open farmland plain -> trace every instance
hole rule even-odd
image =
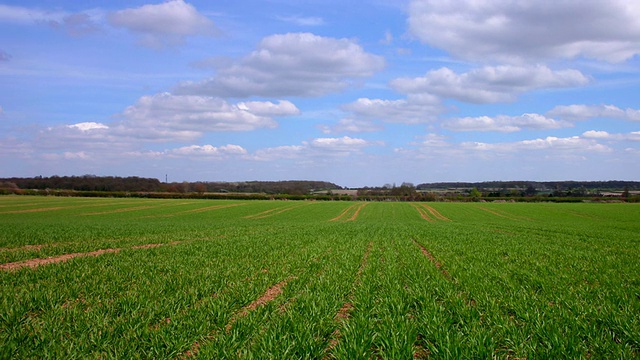
[[[636,204],[403,203],[104,199],[0,196],[0,358],[158,358],[175,359],[208,358],[284,359],[537,358],[640,358],[640,206]]]

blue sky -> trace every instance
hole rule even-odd
[[[31,1],[0,1],[0,177],[92,174],[150,177],[175,181],[324,180],[351,187],[407,182],[518,180],[640,180],[640,5],[627,1],[385,1],[284,1]]]

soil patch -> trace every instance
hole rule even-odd
[[[117,253],[122,249],[103,249],[95,251],[84,253],[72,253],[54,257],[31,259],[23,261],[10,263],[0,264],[0,270],[8,270],[6,271],[17,270],[25,267],[34,268],[43,265],[54,263],[64,262],[70,259],[78,257],[94,256],[98,256],[107,253]]]
[[[445,221],[451,221],[450,219],[444,216],[440,213],[434,208],[426,204],[422,204],[422,206],[426,209],[437,219]]]
[[[434,220],[428,215],[426,210],[423,208],[415,204],[412,204],[412,205],[419,213],[421,217],[425,220],[429,222],[433,222]]]
[[[232,328],[234,323],[239,319],[248,315],[252,311],[256,310],[258,307],[263,306],[270,302],[274,300],[282,293],[283,289],[292,278],[290,277],[278,283],[267,289],[265,293],[257,299],[252,302],[241,309],[229,322],[225,327],[225,329],[228,333]]]
[[[490,213],[494,215],[512,220],[516,221],[520,221],[520,219],[519,219],[502,214],[494,210],[493,210],[480,206],[477,207],[482,210]]]
[[[414,243],[420,248],[422,252],[436,267],[446,278],[450,280],[451,276],[438,260],[422,245],[419,243],[414,239]]]
[[[358,207],[353,215],[346,221],[355,221],[358,216],[360,212],[368,203],[363,203]]]

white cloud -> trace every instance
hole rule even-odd
[[[35,8],[30,8],[17,6],[3,5],[0,4],[0,22],[6,22],[25,25],[36,24],[46,25],[52,28],[64,31],[71,35],[81,35],[102,30],[98,20],[102,17],[102,12],[98,10],[90,10],[85,12],[71,13],[63,11],[51,11]]]
[[[75,128],[79,130],[84,132],[97,129],[106,129],[110,128],[108,126],[101,123],[91,122],[84,122],[75,124],[69,125],[66,126],[69,128]]]
[[[276,18],[280,20],[286,22],[291,23],[298,26],[320,26],[325,25],[324,19],[320,17],[306,17],[297,15],[295,16],[280,16]]]
[[[272,35],[263,39],[256,50],[233,65],[219,68],[215,77],[199,82],[187,82],[180,84],[176,90],[177,94],[188,94],[231,97],[265,96],[270,97],[293,96],[317,96],[341,90],[348,86],[356,79],[368,77],[384,67],[384,59],[380,56],[367,53],[351,39],[338,39],[318,36],[308,33],[289,33],[278,35]]]
[[[549,136],[543,139],[524,140],[516,142],[494,143],[472,142],[465,142],[460,144],[463,149],[474,151],[489,151],[510,154],[516,152],[524,152],[548,150],[558,152],[608,152],[612,149],[591,139],[585,139],[578,136],[563,138]]]
[[[261,128],[272,128],[278,126],[273,117],[297,115],[300,110],[289,101],[284,100],[277,103],[252,101],[232,104],[222,99],[203,96],[175,95],[168,93],[161,93],[151,96],[142,96],[136,104],[128,107],[121,115],[124,119],[119,125],[117,131],[127,133],[132,137],[162,140],[169,139],[193,139],[205,132],[230,131],[249,131]]]
[[[630,121],[640,121],[640,110],[630,108],[624,109],[611,105],[579,105],[557,106],[548,112],[549,115],[575,121],[578,120],[585,120],[593,118],[605,118],[620,119]]]
[[[112,26],[123,27],[138,35],[140,43],[145,46],[155,48],[160,48],[182,44],[186,37],[197,35],[215,35],[218,30],[212,21],[198,12],[194,6],[181,0],[172,0],[160,4],[146,5],[137,8],[133,8],[117,11],[109,14],[108,19]]]
[[[172,157],[188,157],[192,158],[196,157],[211,158],[220,158],[225,156],[244,155],[247,153],[246,149],[238,145],[229,145],[217,147],[210,145],[194,145],[182,147],[166,151],[166,154]]]
[[[617,141],[640,141],[640,131],[627,133],[626,134],[622,133],[610,133],[606,131],[601,131],[591,130],[583,133],[581,137],[588,139],[610,140]]]
[[[52,21],[61,21],[68,13],[60,11],[48,11],[40,9],[0,4],[0,22],[6,22],[22,24],[45,23]]]
[[[573,125],[568,122],[555,120],[539,114],[530,113],[517,116],[513,116],[501,115],[494,117],[487,116],[458,118],[447,120],[442,124],[444,128],[455,131],[483,131],[514,132],[526,129],[537,130],[565,128]]]
[[[612,62],[624,61],[640,53],[640,7],[636,2],[625,0],[597,1],[554,1],[468,0],[461,1],[413,0],[409,6],[409,28],[411,33],[423,42],[445,50],[456,56],[467,59],[486,61],[508,61],[527,62],[538,59],[587,57]]]
[[[551,88],[562,88],[586,85],[590,80],[578,70],[565,70],[555,71],[542,65],[528,67],[522,66],[504,65],[502,66],[488,66],[472,70],[465,73],[459,74],[446,67],[430,71],[423,77],[413,78],[399,78],[391,81],[390,86],[399,92],[413,94],[430,94],[445,98],[453,98],[464,102],[477,103],[490,103],[514,101],[519,94],[533,90]]]
[[[383,127],[380,125],[368,120],[360,120],[349,118],[342,119],[336,124],[332,126],[322,126],[321,129],[325,134],[334,133],[338,133],[349,132],[353,133],[368,132],[375,132],[383,130]]]
[[[439,98],[426,94],[422,95],[411,95],[405,99],[392,100],[360,98],[353,102],[342,106],[343,110],[348,111],[352,113],[350,117],[359,120],[378,120],[389,123],[417,124],[426,123],[434,121],[436,116],[445,110]]]
[[[345,136],[341,138],[317,138],[311,141],[309,144],[312,148],[320,148],[325,150],[336,151],[350,151],[359,149],[370,144],[369,142],[363,139],[355,138]]]
[[[275,161],[283,158],[304,160],[311,158],[344,157],[360,153],[365,147],[374,146],[380,146],[384,143],[368,141],[363,139],[345,136],[338,138],[317,138],[307,142],[303,142],[302,145],[292,146],[283,146],[258,150],[251,158],[255,160],[266,161]]]

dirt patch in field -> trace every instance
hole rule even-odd
[[[179,214],[195,213],[204,212],[208,211],[221,209],[228,208],[245,205],[247,205],[243,203],[239,204],[219,205],[218,205],[201,208],[190,210],[183,211],[178,213]]]
[[[512,220],[516,221],[520,221],[521,220],[498,212],[494,210],[493,210],[480,206],[477,207],[482,210],[490,213],[494,215]]]
[[[365,253],[362,259],[349,295],[347,296],[348,300],[343,304],[334,317],[335,322],[339,325],[345,322],[349,319],[354,308],[353,301],[355,291],[361,282],[362,273],[367,265],[370,254],[372,249],[373,243],[369,242]],[[325,355],[322,360],[333,359],[332,351],[337,345],[342,335],[339,326],[332,333],[328,341],[327,347],[324,350]]]
[[[38,258],[15,262],[0,264],[0,270],[11,271],[20,269],[25,267],[34,268],[39,266],[67,261],[67,260],[78,257],[97,256],[107,253],[117,253],[124,249],[122,248],[112,248],[110,249],[103,249],[90,252],[80,253],[73,253],[43,258]],[[145,249],[159,247],[167,245],[176,245],[182,243],[182,241],[173,241],[175,242],[168,243],[146,244],[133,246],[129,249]],[[46,246],[54,246],[58,244],[51,244],[49,245],[28,245],[15,249],[20,250],[36,249],[38,250]]]
[[[426,204],[422,204],[422,208],[423,207],[429,211],[436,219],[444,221],[451,221],[451,220],[440,213],[434,208]]]
[[[10,248],[0,248],[0,252],[8,252],[23,251],[27,251],[31,250],[38,251],[42,249],[43,248],[50,246],[57,246],[57,244],[40,244],[36,245],[26,245],[18,247]]]
[[[354,213],[347,221],[355,221],[358,216],[360,212],[368,203],[362,203],[356,210]]]
[[[101,212],[97,212],[81,214],[81,216],[106,215],[107,214],[119,213],[132,211],[136,211],[149,209],[159,207],[157,206],[141,206],[139,207],[124,208]]]
[[[414,243],[420,248],[422,252],[436,267],[446,278],[450,280],[451,276],[438,260],[422,245],[419,243],[414,239]]]
[[[341,218],[345,216],[345,214],[349,212],[349,211],[357,206],[357,204],[355,204],[348,207],[344,210],[336,217],[328,221],[337,221],[341,219]]]
[[[48,208],[38,208],[34,209],[16,210],[10,211],[0,212],[0,214],[12,214],[31,213],[40,212],[53,211],[65,209],[69,209],[71,207],[52,207]]]
[[[135,249],[146,249],[160,247],[165,245],[167,244],[163,244],[160,243],[156,244],[148,244],[133,246],[130,248]]]
[[[433,222],[434,220],[428,215],[426,210],[423,208],[415,204],[412,204],[412,205],[419,213],[421,217],[425,220],[429,222]]]
[[[225,326],[225,330],[229,333],[233,326],[240,318],[247,316],[251,311],[255,311],[258,307],[263,306],[270,302],[274,300],[282,293],[283,289],[287,284],[293,277],[290,277],[278,283],[267,289],[265,293],[257,299],[252,302],[241,309],[236,315],[232,317],[228,324]]]
[[[10,263],[0,264],[0,270],[4,270],[8,271],[17,270],[25,267],[34,268],[43,265],[54,263],[64,262],[77,257],[98,256],[107,253],[117,253],[122,249],[103,249],[95,251],[84,253],[74,253],[62,255],[54,257],[31,259],[23,261]]]
[[[311,205],[313,203],[307,203],[309,204],[304,204],[300,205],[287,207],[283,208],[277,208],[268,210],[257,214],[246,216],[243,218],[250,219],[261,219],[273,216],[295,209],[305,206]]]
[[[346,221],[355,221],[357,218],[360,212],[368,203],[362,203],[360,204],[354,204],[348,207],[341,212],[338,216],[334,218],[329,220],[330,221],[339,221],[344,219],[347,215],[348,214],[353,211],[353,213],[351,217],[345,220]]]

